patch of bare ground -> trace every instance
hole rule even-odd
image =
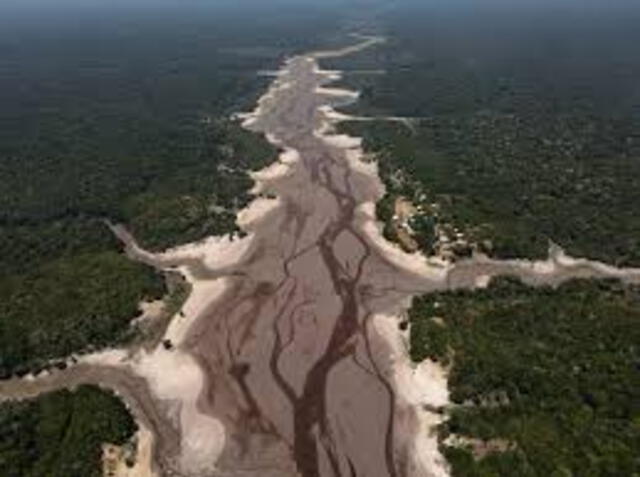
[[[159,477],[152,467],[152,458],[153,436],[149,430],[141,428],[137,433],[131,443],[125,446],[117,446],[112,444],[104,443],[102,449],[102,453],[103,477]]]
[[[396,236],[400,245],[406,252],[411,253],[415,252],[419,249],[419,245],[413,236],[413,232],[409,224],[410,219],[415,215],[416,209],[413,203],[404,197],[400,196],[395,199],[394,204],[394,215],[392,218],[392,224]]]
[[[516,444],[504,439],[494,439],[484,440],[465,436],[451,435],[445,440],[444,444],[448,446],[468,449],[475,460],[480,460],[491,454],[511,451],[516,449]]]

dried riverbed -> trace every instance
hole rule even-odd
[[[299,56],[286,61],[254,113],[243,116],[245,127],[265,135],[284,151],[278,162],[255,175],[257,200],[237,218],[249,236],[238,240],[212,239],[154,255],[141,249],[121,226],[112,228],[127,245],[128,255],[164,270],[180,270],[193,285],[192,295],[166,332],[174,347],[128,353],[124,350],[98,354],[65,371],[27,381],[10,381],[0,385],[0,397],[25,398],[48,390],[84,382],[95,382],[120,392],[139,420],[154,433],[154,459],[158,476],[373,477],[447,476],[448,472],[430,428],[442,419],[435,409],[447,405],[446,375],[431,362],[414,369],[409,362],[404,335],[398,326],[412,296],[431,291],[484,285],[493,275],[515,275],[532,284],[557,284],[572,277],[601,276],[640,282],[640,270],[619,270],[602,264],[572,260],[555,249],[547,262],[502,261],[480,258],[449,266],[430,263],[421,255],[409,255],[383,240],[374,217],[374,203],[384,194],[375,163],[364,163],[359,140],[333,134],[332,125],[347,118],[332,109],[357,98],[354,93],[326,87],[340,77],[339,72],[321,71],[317,61],[351,53],[381,40],[369,37],[354,47]]]

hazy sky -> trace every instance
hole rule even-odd
[[[14,7],[42,7],[60,8],[64,6],[86,7],[95,6],[107,7],[124,6],[178,6],[186,8],[197,5],[210,7],[223,6],[240,6],[244,8],[252,4],[263,6],[278,4],[291,4],[299,7],[338,4],[364,4],[369,3],[383,5],[393,4],[398,5],[408,5],[412,4],[427,7],[431,6],[466,5],[478,7],[484,5],[502,5],[511,7],[524,5],[542,7],[564,5],[578,8],[598,6],[602,7],[637,6],[640,2],[639,0],[323,0],[319,2],[311,0],[2,0],[0,4],[1,8]]]
[[[531,9],[542,11],[563,11],[582,12],[605,11],[614,14],[621,10],[626,11],[632,8],[640,12],[640,0],[91,0],[0,0],[0,22],[10,22],[9,18],[18,16],[32,21],[47,22],[47,15],[58,14],[67,15],[69,20],[73,20],[73,15],[96,14],[106,11],[116,12],[129,10],[152,9],[156,11],[177,10],[183,13],[197,12],[204,8],[208,10],[236,10],[248,15],[256,8],[278,15],[288,6],[298,9],[315,8],[340,10],[341,6],[348,5],[364,11],[371,11],[362,7],[367,5],[380,7],[382,11],[405,7],[470,13],[478,10],[512,12]]]

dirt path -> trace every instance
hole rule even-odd
[[[375,165],[359,161],[363,154],[358,139],[332,135],[332,124],[341,119],[331,108],[354,99],[353,93],[326,88],[340,73],[320,71],[317,60],[348,54],[381,41],[370,37],[354,47],[291,58],[280,70],[255,112],[245,116],[245,126],[285,149],[280,162],[255,175],[258,190],[278,197],[274,200],[259,199],[238,217],[249,236],[237,243],[209,242],[155,255],[142,250],[122,227],[113,226],[131,257],[164,269],[179,269],[195,287],[181,333],[175,332],[175,348],[135,357],[103,355],[49,378],[0,384],[0,396],[25,397],[62,386],[92,381],[117,390],[155,436],[155,460],[162,474],[189,476],[415,477],[446,476],[449,472],[428,429],[442,418],[429,410],[447,404],[446,379],[440,369],[411,367],[398,323],[413,295],[451,288],[474,287],[499,274],[516,275],[533,284],[556,284],[575,276],[608,276],[640,281],[640,270],[621,271],[598,263],[571,260],[556,250],[548,262],[498,261],[479,258],[447,268],[430,265],[421,255],[408,255],[383,240],[373,216],[374,205],[384,192]]]

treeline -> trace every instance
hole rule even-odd
[[[114,394],[89,386],[83,386],[74,391],[60,391],[44,395],[34,400],[18,402],[7,402],[0,406],[0,474],[7,477],[102,477],[102,443],[122,445],[130,441],[136,431],[136,425],[126,408]]]
[[[414,360],[433,359],[451,367],[449,385],[454,406],[449,410],[450,418],[441,428],[442,447],[453,467],[453,476],[528,476],[551,475],[609,476],[634,475],[640,471],[637,451],[640,447],[639,409],[640,391],[637,365],[640,360],[637,344],[640,340],[640,288],[609,281],[572,281],[555,289],[546,287],[532,289],[513,279],[498,279],[486,290],[449,292],[415,298],[411,312],[411,355]],[[497,441],[506,443],[505,449],[474,456],[470,448],[449,447],[444,440],[451,434],[476,439],[485,444]]]

